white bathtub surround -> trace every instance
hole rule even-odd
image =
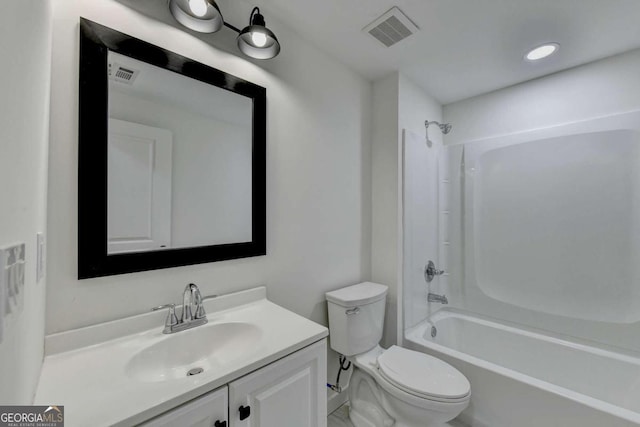
[[[166,313],[148,313],[103,324],[47,336],[47,352],[35,404],[49,404],[53,402],[67,406],[66,421],[69,426],[120,426],[133,425],[160,414],[284,356],[327,337],[327,329],[274,304],[266,299],[266,289],[262,287],[205,301],[209,323],[189,330],[166,335],[162,333]],[[213,346],[202,350],[215,357],[202,357],[187,367],[181,348],[191,348],[190,355],[204,344]],[[184,373],[196,365],[205,369],[202,373],[188,378]],[[216,344],[225,350],[216,353]],[[203,333],[210,339],[197,339]],[[178,367],[172,370],[172,360]],[[157,357],[165,352],[167,357]]]
[[[464,240],[467,247],[454,252],[450,261],[454,272],[449,281],[455,306],[497,318],[625,349],[640,351],[640,331],[637,320],[637,264],[634,260],[637,249],[635,207],[638,194],[632,161],[634,148],[633,135],[628,133],[621,139],[608,137],[595,144],[587,142],[575,153],[567,152],[565,143],[558,144],[557,159],[565,163],[564,168],[556,168],[564,189],[571,188],[571,194],[556,194],[554,182],[546,181],[552,198],[547,200],[543,185],[515,186],[514,180],[502,178],[493,190],[506,189],[510,180],[519,196],[535,195],[526,202],[532,207],[539,198],[553,203],[541,204],[527,215],[529,220],[537,214],[546,221],[525,225],[520,221],[512,236],[503,235],[498,239],[520,236],[518,247],[527,246],[522,237],[538,248],[539,259],[515,250],[502,260],[499,271],[495,270],[496,260],[485,258],[476,274],[473,258],[481,247],[472,245],[483,234],[482,240],[486,242],[487,232],[494,231],[482,225],[477,236],[471,233],[470,225],[479,219],[499,222],[499,215],[491,219],[482,213],[476,219],[471,197],[483,184],[477,182],[480,173],[472,170],[472,154],[483,163],[491,157],[490,150],[506,153],[509,145],[545,143],[546,139],[569,135],[583,135],[595,132],[638,129],[638,116],[632,112],[640,110],[640,84],[635,77],[640,66],[640,50],[634,50],[528,82],[444,106],[444,118],[454,124],[454,131],[446,138],[450,148],[457,151],[456,158],[452,157],[451,170],[461,172],[463,146],[465,173],[451,173],[451,212],[459,218],[451,223],[450,231],[458,242]],[[506,259],[520,254],[520,262],[530,265],[521,269],[527,280],[507,283],[502,280],[507,272],[513,277],[513,266]],[[598,178],[595,187],[605,189],[606,196],[594,202],[586,193],[590,178]],[[595,264],[605,265],[619,274],[606,274],[595,282],[596,275],[585,274]],[[586,220],[596,226],[563,240],[557,238]],[[557,147],[546,147],[554,151],[545,155],[547,166],[552,166]],[[560,233],[540,233],[540,227],[545,224],[554,226]],[[553,253],[562,255],[548,268],[544,261]],[[545,248],[534,236],[548,242],[555,240],[556,247]],[[596,168],[601,172],[610,164],[608,177],[591,174]],[[541,266],[543,273],[537,282],[530,279]],[[601,153],[585,161],[594,148]],[[585,268],[585,260],[598,259]],[[571,179],[575,174],[584,175],[584,179]],[[494,272],[500,283],[489,278]],[[486,202],[486,208],[498,207]],[[606,221],[614,226],[604,227]],[[537,171],[540,177],[548,176]],[[539,162],[529,162],[530,167]]]
[[[634,160],[640,147],[640,108],[636,110],[472,141],[467,144],[447,147],[452,153],[450,169],[461,173],[451,173],[451,211],[455,214],[449,231],[452,236],[451,272],[448,292],[455,307],[551,332],[633,351],[640,351],[640,331],[638,324],[637,278],[640,271],[636,262],[638,245],[635,238],[639,224],[634,214],[640,195],[636,184]],[[592,275],[593,264],[607,265],[614,274]],[[595,202],[591,191],[595,188],[607,189]],[[411,289],[423,289],[423,284],[418,281],[404,284]]]
[[[636,209],[640,204],[640,191],[637,187],[637,160],[640,156],[640,112],[603,119],[592,120],[590,124],[602,123],[605,130],[591,132],[580,129],[573,133],[561,135],[566,129],[557,129],[559,136],[521,140],[515,137],[472,143],[465,147],[464,177],[465,237],[465,274],[467,286],[478,290],[490,300],[538,313],[539,317],[555,316],[616,325],[633,324],[640,321],[640,299],[638,293],[640,246],[637,241],[640,224]],[[609,129],[603,122],[621,122],[626,117],[627,124]],[[607,273],[593,274],[594,265],[606,266]],[[571,334],[579,336],[590,333],[579,330]],[[594,201],[594,189],[600,189],[598,196]]]
[[[403,133],[402,148],[402,182],[403,270],[403,320],[405,329],[414,326],[442,307],[437,301],[428,303],[428,294],[444,295],[454,303],[456,300],[448,281],[450,273],[449,251],[452,246],[447,228],[450,214],[448,201],[450,180],[447,164],[447,150],[440,141],[427,145],[424,132],[418,133],[405,129]],[[425,278],[425,270],[429,261],[433,261],[436,269],[445,271],[442,275],[436,275],[428,284]],[[440,134],[436,127],[434,138]]]
[[[450,264],[449,298],[462,312],[447,308],[435,314],[427,313],[422,322],[407,331],[404,342],[408,347],[435,355],[456,367],[470,380],[473,392],[470,405],[460,416],[466,422],[494,427],[525,427],[552,426],[572,427],[629,426],[640,424],[638,381],[640,338],[636,311],[637,256],[635,205],[639,194],[633,161],[640,146],[640,104],[621,113],[575,119],[573,111],[605,112],[612,107],[586,100],[574,109],[571,80],[581,78],[583,87],[604,87],[604,74],[609,91],[621,109],[629,105],[625,90],[636,91],[636,83],[613,77],[633,72],[639,63],[639,54],[630,54],[451,106],[455,115],[453,136],[470,135],[477,137],[447,148],[450,152],[451,190],[450,209],[455,212],[448,230],[454,243]],[[548,124],[538,128],[504,133],[513,123]],[[424,292],[424,280],[405,281],[405,292]],[[617,273],[598,277],[587,273],[601,263]],[[593,188],[605,189],[606,195],[594,201]],[[546,109],[535,103],[541,99],[550,103]],[[566,83],[560,95],[550,92]],[[527,108],[535,108],[539,115],[527,114]],[[438,332],[434,340],[431,336],[432,324]],[[483,315],[504,320],[484,320]],[[514,117],[512,108],[520,112]]]
[[[511,325],[454,309],[443,309],[433,316],[430,323],[426,321],[407,331],[406,344],[413,349],[426,352],[442,359],[459,369],[470,380],[473,390],[470,407],[460,416],[462,421],[494,427],[530,427],[549,426],[568,427],[637,426],[640,422],[640,392],[637,387],[640,358],[563,337],[557,337],[518,325]],[[431,337],[430,330],[432,323],[438,330],[436,337]]]
[[[373,111],[372,167],[376,172],[372,177],[372,231],[371,254],[372,263],[371,280],[389,286],[389,302],[385,320],[385,330],[382,343],[385,347],[398,343],[401,339],[404,328],[402,305],[395,302],[403,300],[403,289],[400,285],[403,281],[403,249],[402,234],[403,230],[402,193],[402,141],[403,129],[419,135],[425,135],[424,123],[426,119],[443,122],[442,107],[435,99],[401,73],[394,73],[374,82]],[[442,133],[431,131],[430,138],[438,145],[442,143]]]

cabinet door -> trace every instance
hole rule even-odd
[[[326,339],[318,342],[229,384],[229,411],[230,427],[326,427]]]
[[[142,424],[142,427],[228,427],[227,419],[228,409],[228,390],[226,385],[201,397],[195,399],[173,410],[159,416],[146,423]]]

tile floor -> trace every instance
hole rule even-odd
[[[354,427],[350,421],[348,417],[348,406],[349,405],[345,404],[328,416],[328,420],[327,427]],[[461,423],[454,420],[446,424],[442,427],[467,427],[466,425]]]
[[[353,427],[353,425],[350,421],[348,417],[348,406],[345,404],[340,407],[335,411],[331,414],[328,417],[327,427]]]

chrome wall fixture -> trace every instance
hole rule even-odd
[[[428,283],[432,282],[435,277],[444,274],[445,272],[444,270],[440,270],[436,268],[435,263],[431,260],[429,260],[427,264],[426,266],[425,264],[424,275],[425,281]]]
[[[224,26],[238,33],[237,44],[240,51],[247,56],[258,59],[272,59],[280,53],[280,44],[274,33],[266,27],[265,20],[258,7],[254,7],[250,15],[249,24],[242,30],[224,21],[222,14],[215,0],[169,0],[169,9],[174,18],[182,25],[194,31],[205,33],[213,33],[218,31]]]
[[[439,127],[442,133],[446,135],[447,134],[451,131],[452,127],[452,125],[448,123],[440,124],[439,122],[435,121],[430,121],[426,120],[425,122],[426,140],[428,146],[430,147],[432,143],[432,142],[429,138],[428,133],[428,129],[430,125],[435,124]]]

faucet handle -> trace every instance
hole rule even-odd
[[[429,260],[424,270],[424,277],[426,282],[429,283],[437,276],[439,276],[445,273],[445,272],[446,271],[437,269],[433,261]]]
[[[155,307],[154,306],[151,310],[152,312],[155,311],[161,310],[167,308],[168,308],[170,312],[175,311],[175,307],[176,305],[172,303],[168,304],[166,304]]]
[[[163,332],[166,333],[170,332],[172,327],[176,326],[179,322],[177,317],[175,313],[175,304],[170,304],[166,304],[152,308],[151,312],[152,311],[156,311],[168,308],[169,310],[168,314],[165,320],[165,328]]]

